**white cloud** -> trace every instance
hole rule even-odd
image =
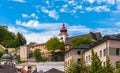
[[[29,16],[34,17],[36,16],[35,13],[33,13]]]
[[[47,13],[49,17],[56,19],[60,18],[59,17],[58,12],[57,14],[56,10],[52,9],[54,10],[49,10],[44,7],[42,7],[41,10],[42,12]]]
[[[103,12],[101,11],[109,12],[111,10],[106,6],[98,6],[93,9],[97,12]]]
[[[25,14],[23,12],[22,17],[23,18],[33,18],[38,19],[39,18],[35,13],[29,14],[31,15]]]
[[[50,1],[46,0],[46,4],[50,5],[49,4],[49,2]]]
[[[86,11],[93,11],[93,8],[92,7],[88,7],[87,6]]]
[[[76,1],[72,0],[67,2],[70,4],[72,4]]]
[[[53,18],[56,19],[58,19],[59,15],[58,17],[56,10],[52,10],[50,11],[49,11],[48,15]]]
[[[43,30],[55,29],[59,28],[59,25],[61,25],[61,23],[40,23],[39,21],[35,20],[29,20],[28,22],[24,22],[17,20],[16,19],[16,24],[22,26],[36,29],[45,29]],[[49,28],[50,29],[48,29],[48,28]]]
[[[92,4],[93,2],[94,4],[95,0],[87,0],[88,2]]]
[[[47,41],[49,39],[54,36],[58,36],[59,32],[59,30],[53,30],[49,31],[45,31],[44,33],[44,31],[41,33],[35,33],[35,32],[27,34],[24,34],[27,39],[28,42],[34,41],[38,43],[43,43]]]
[[[82,9],[82,5],[78,5],[74,8],[77,9]]]
[[[120,22],[117,22],[116,25],[119,26],[120,26]]]
[[[67,12],[67,8],[68,6],[66,3],[65,6],[64,4],[60,10],[60,12]]]
[[[12,0],[12,1],[24,3],[27,1],[24,0]]]
[[[22,14],[22,15],[23,18],[27,18],[29,16],[26,14]]]
[[[96,0],[97,2],[97,3],[101,4],[99,3],[102,3],[113,4],[111,5],[115,4],[115,0]]]
[[[12,26],[8,26],[8,30],[15,33],[15,34],[19,32],[23,33],[27,33],[29,32],[25,29],[17,27]]]
[[[105,11],[103,12],[109,12],[111,10],[106,6],[98,6],[94,7],[87,7],[86,10],[89,11],[101,12]]]
[[[117,4],[116,9],[117,7],[117,11],[120,11],[120,0],[116,0]]]
[[[61,12],[66,12],[65,8],[61,8],[60,11]]]
[[[46,13],[50,12],[44,7],[41,8],[42,12]]]
[[[69,26],[67,27],[69,32],[69,34],[73,35],[77,33],[78,34],[83,33],[81,34],[86,33],[87,33],[91,31],[91,29],[81,25],[72,25],[74,26]]]
[[[38,29],[39,27],[39,22],[36,20],[29,20],[28,22],[24,22],[17,20],[16,19],[16,24],[19,25],[27,27],[36,28]]]
[[[107,0],[108,4],[115,4],[115,0]]]
[[[120,29],[118,28],[98,28],[94,30],[97,32],[101,32],[103,35],[110,34],[110,35],[119,33],[120,31]]]

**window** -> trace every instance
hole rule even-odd
[[[78,58],[78,63],[80,60],[80,58]]]
[[[103,52],[104,56],[106,56],[106,49],[104,49]]]
[[[78,55],[81,54],[81,51],[78,51],[77,53]]]
[[[90,54],[89,57],[89,62],[91,59],[90,58]]]
[[[120,55],[120,49],[118,48],[116,48],[116,55]]]
[[[100,57],[102,57],[102,50],[100,50]]]

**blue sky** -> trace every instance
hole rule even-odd
[[[101,35],[110,34],[115,34],[120,32],[120,0],[0,0],[0,25],[4,25],[8,26],[8,29],[13,32],[15,33],[20,32],[25,36],[28,42],[33,41],[40,43],[42,43],[48,40],[50,37],[57,36],[61,27],[63,22],[64,22],[68,31],[69,36],[74,36],[89,33],[90,31],[95,32],[100,32],[103,34]]]

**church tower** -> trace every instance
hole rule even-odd
[[[63,22],[62,28],[60,30],[60,34],[59,34],[61,42],[62,40],[64,43],[68,35],[67,30],[64,23]]]

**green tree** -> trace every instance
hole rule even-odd
[[[70,64],[68,62],[66,68],[65,73],[79,73],[80,68],[79,70],[77,63],[72,60],[71,59]]]
[[[81,58],[80,61],[76,62],[74,62],[74,60],[71,60],[69,65],[68,63],[65,69],[65,73],[88,73],[88,68],[85,64],[85,62],[83,56],[81,54]]]
[[[26,40],[24,36],[19,32],[17,33],[16,42],[17,47],[18,46],[25,45],[26,44]]]
[[[51,51],[52,56],[50,60],[55,61],[63,60],[64,58],[64,51],[65,47],[64,46],[64,42],[60,42],[58,38],[56,37],[52,37],[54,38],[50,38],[46,43],[45,46],[47,49],[47,50]],[[59,52],[54,52],[57,50],[59,50]]]
[[[20,63],[24,63],[26,61],[21,61],[20,58],[20,56],[17,56],[18,61],[19,65]]]
[[[110,62],[109,57],[106,57],[106,65],[104,67],[104,73],[113,73],[114,69],[111,65]]]
[[[51,38],[47,41],[45,45],[47,49],[48,50],[52,51],[59,50],[64,51],[65,46],[64,48],[64,42],[60,42],[58,38],[56,37],[52,37],[54,38]]]
[[[115,73],[120,73],[120,61],[116,62],[116,64]]]
[[[31,42],[27,45],[30,46],[31,46],[37,43],[35,42]]]
[[[0,43],[4,40],[5,36],[8,31],[6,26],[0,26]]]
[[[15,34],[11,32],[7,32],[4,37],[4,41],[1,42],[2,45],[8,48],[11,47],[16,47],[15,42],[15,38],[16,38]]]
[[[92,39],[88,37],[87,38],[81,37],[77,37],[79,38],[74,38],[72,41],[72,47],[79,46],[77,45],[84,44],[89,44],[93,42],[93,40]]]
[[[10,48],[11,47],[15,48],[20,46],[21,45],[25,45],[26,44],[26,40],[24,36],[20,33],[18,32],[16,36],[15,33],[8,31],[8,30],[7,26],[0,26],[0,44],[1,44],[5,47]]]
[[[103,73],[103,67],[101,65],[102,63],[97,54],[97,53],[94,52],[92,48],[91,55],[92,53],[91,58],[91,62],[90,71],[89,69],[90,73]]]
[[[41,49],[37,49],[33,51],[35,52],[33,54],[35,58],[36,62],[38,62],[42,61],[42,56],[40,50]]]

